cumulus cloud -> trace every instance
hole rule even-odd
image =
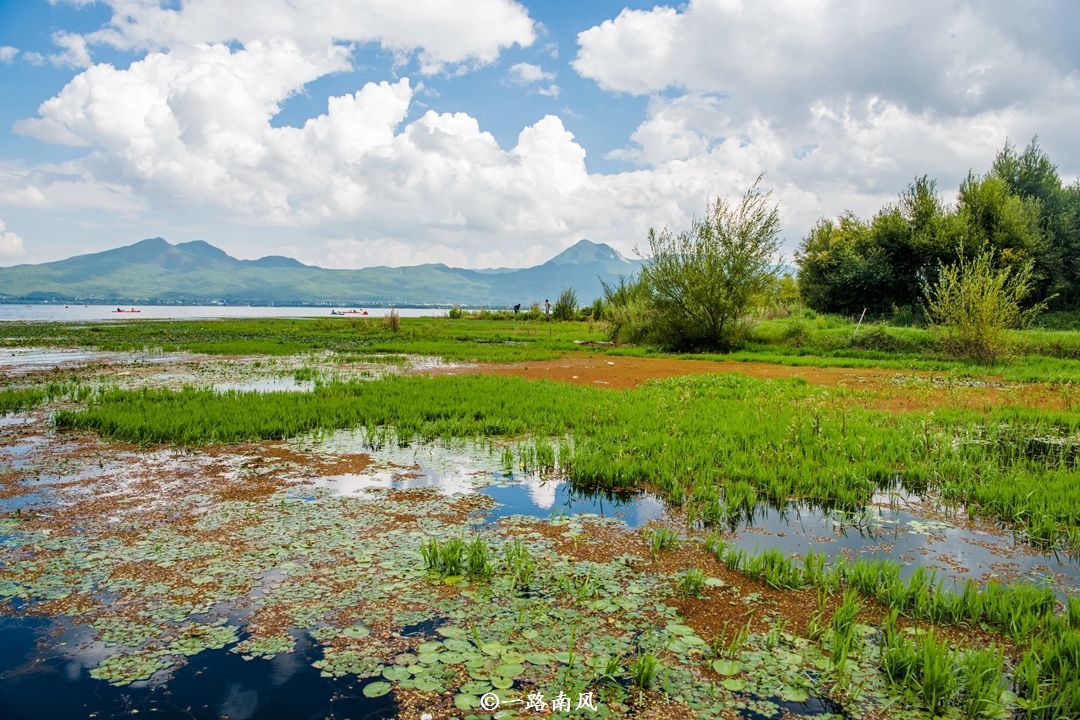
[[[497,59],[501,50],[514,44],[525,46],[533,44],[537,31],[525,8],[512,0],[459,0],[451,4],[438,0],[310,0],[301,4],[288,0],[186,0],[178,9],[143,0],[107,0],[114,13],[107,27],[86,36],[91,43],[104,43],[123,50],[157,50],[185,45],[237,42],[245,45],[288,37],[297,47],[323,54],[327,46],[337,42],[377,42],[389,50],[405,55],[417,52],[422,74],[438,72],[448,65],[467,63],[487,64]]]
[[[581,32],[573,68],[609,91],[650,96],[647,114],[626,145],[607,156],[644,167],[655,177],[673,177],[673,169],[716,167],[717,177],[742,186],[763,170],[781,198],[789,239],[798,239],[815,216],[835,214],[846,208],[868,213],[917,175],[926,172],[954,183],[970,168],[983,169],[1007,137],[1022,143],[1037,132],[1066,174],[1080,167],[1080,153],[1065,127],[1080,124],[1080,53],[1059,26],[1080,24],[1080,6],[1062,0],[1048,2],[1024,15],[1004,3],[915,2],[894,6],[855,4],[834,0],[815,2],[748,3],[737,0],[692,0],[685,6],[622,11],[618,16]],[[745,168],[732,178],[731,167]]]
[[[0,218],[0,257],[14,257],[24,254],[24,248],[23,239],[14,232],[6,230],[6,226],[4,221]]]
[[[19,49],[12,46],[0,46],[0,63],[4,63],[4,64],[12,62],[19,54]]]
[[[691,91],[724,93],[782,113],[793,107],[805,107],[813,101],[873,96],[901,104],[915,112],[963,114],[999,109],[1038,98],[1067,76],[1075,77],[1077,54],[1064,55],[1019,32],[1011,20],[1016,14],[1004,2],[974,4],[918,0],[901,5],[853,4],[843,1],[754,3],[737,0],[693,0],[682,10],[661,5],[651,10],[624,10],[615,18],[579,33],[579,51],[572,66],[607,89],[644,95],[673,86]],[[1050,0],[1038,12],[1048,24],[1076,27],[1080,22],[1080,7],[1068,0]]]
[[[494,61],[507,45],[533,43],[537,30],[520,5],[504,0],[441,3],[327,2],[323,12],[297,10],[291,2],[189,0],[176,10],[137,0],[111,0],[115,15],[106,28],[84,36],[90,48],[103,43],[144,53],[126,68],[91,64],[15,130],[43,141],[85,147],[87,155],[57,168],[0,169],[0,203],[50,208],[79,200],[121,212],[169,210],[213,215],[227,222],[294,228],[328,240],[305,248],[304,261],[340,266],[432,262],[497,266],[533,263],[584,236],[630,251],[650,225],[682,225],[714,196],[736,197],[763,170],[780,203],[789,242],[796,242],[817,217],[847,208],[868,213],[923,171],[956,181],[969,168],[985,168],[1007,135],[1021,142],[1036,132],[1066,174],[1080,168],[1075,138],[1079,50],[1051,30],[1052,2],[1039,23],[1012,13],[1013,31],[991,16],[1006,7],[928,3],[882,9],[829,2],[780,5],[694,0],[684,7],[629,12],[580,33],[575,69],[609,91],[649,96],[646,115],[624,145],[608,155],[629,169],[605,174],[587,171],[585,150],[558,116],[549,115],[522,129],[512,145],[502,146],[470,114],[431,111],[418,97],[424,82],[410,78],[368,83],[354,92],[328,98],[326,110],[298,127],[276,127],[272,121],[286,101],[313,80],[351,67],[351,42],[374,42],[419,60],[418,75]],[[537,64],[516,63],[504,81],[557,97],[554,73]]]

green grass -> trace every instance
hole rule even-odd
[[[13,389],[9,388],[0,389],[0,415],[30,409],[46,401],[49,397],[47,391],[42,387],[34,387]]]
[[[510,362],[546,360],[581,352],[650,357],[673,357],[651,346],[600,347],[579,345],[575,342],[606,340],[603,323],[496,319],[402,318],[400,331],[392,332],[379,318],[264,318],[187,321],[145,321],[87,324],[59,323],[5,323],[1,346],[94,347],[105,350],[140,350],[146,348],[225,355],[282,355],[327,350],[365,360],[381,355],[415,354],[436,356],[455,361]],[[990,367],[952,359],[942,353],[931,333],[924,328],[864,324],[856,333],[853,321],[808,313],[792,318],[757,323],[744,349],[730,354],[701,354],[688,357],[822,367],[861,367],[903,370],[944,371],[960,376],[1000,376],[1013,381],[1080,383],[1080,331],[1035,329],[1010,333],[1015,353],[1007,363]]]
[[[320,429],[363,427],[373,434],[390,434],[400,443],[444,437],[511,437],[523,442],[527,460],[542,467],[555,465],[554,445],[534,438],[569,437],[559,448],[558,469],[580,487],[627,493],[652,488],[686,509],[691,519],[733,523],[763,500],[780,503],[795,498],[829,507],[859,510],[877,489],[892,487],[898,479],[916,492],[933,486],[946,501],[1026,527],[1034,540],[1053,542],[1080,539],[1080,486],[1075,447],[1067,441],[1080,431],[1080,415],[1008,408],[985,413],[958,410],[892,415],[834,402],[836,390],[810,386],[799,380],[769,381],[733,375],[675,377],[624,391],[488,376],[395,377],[369,382],[326,384],[308,393],[215,393],[209,390],[114,390],[102,392],[85,410],[59,412],[55,418],[61,427],[93,429],[110,438],[139,443],[198,444],[288,438]]]
[[[593,341],[604,339],[602,325],[582,322],[511,321],[434,318],[402,318],[400,332],[391,331],[380,318],[319,318],[315,319],[265,318],[187,321],[141,321],[122,323],[73,324],[67,323],[6,323],[0,346],[94,347],[103,350],[140,350],[146,348],[223,355],[284,355],[318,351],[332,351],[369,361],[372,355],[420,354],[461,361],[505,362],[552,359],[579,349],[574,340]]]
[[[31,409],[48,401],[62,398],[81,399],[88,395],[89,389],[74,383],[51,382],[47,383],[20,388],[0,388],[0,415]]]

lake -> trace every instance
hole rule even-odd
[[[322,307],[266,306],[172,305],[94,305],[49,303],[51,304],[0,304],[0,321],[45,321],[49,322],[126,320],[135,319],[201,319],[224,318],[291,317],[330,317],[331,309],[367,311],[369,317],[381,317],[390,312],[392,308],[365,308],[350,306],[340,308]],[[401,308],[397,310],[401,317],[435,317],[447,315],[448,308]],[[125,310],[136,309],[137,313],[115,313],[119,306]],[[357,317],[361,315],[348,314],[344,317]]]

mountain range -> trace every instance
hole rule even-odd
[[[602,294],[601,281],[610,283],[637,274],[643,261],[624,258],[610,246],[583,239],[541,265],[526,268],[468,269],[433,263],[407,267],[373,267],[358,269],[331,269],[307,265],[289,257],[269,256],[254,260],[239,260],[203,240],[172,244],[161,238],[151,238],[123,247],[47,263],[0,267],[0,302],[59,302],[141,304],[193,304],[427,306],[435,305],[504,306],[554,300],[563,288],[572,287],[583,304]]]

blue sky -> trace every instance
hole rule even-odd
[[[1036,132],[1066,178],[1080,173],[1075,127],[1080,126],[1080,54],[1067,29],[1080,26],[1080,6],[1067,0],[1047,0],[1020,9],[1007,2],[818,3],[697,0],[682,4],[587,2],[324,0],[262,0],[146,2],[142,0],[0,0],[0,264],[47,261],[161,235],[174,242],[205,238],[241,258],[281,253],[330,267],[441,261],[476,266],[533,264],[586,236],[629,254],[650,226],[684,224],[713,197],[737,197],[760,173],[780,206],[788,257],[814,220],[846,210],[869,214],[923,172],[937,177],[947,198],[968,170],[984,171],[1006,138],[1022,144]]]

